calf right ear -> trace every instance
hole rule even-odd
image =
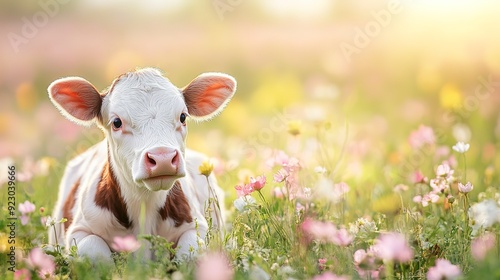
[[[70,120],[78,124],[87,125],[92,124],[94,118],[99,115],[102,103],[102,98],[97,89],[89,82],[82,78],[74,77],[65,78],[59,79],[51,83],[51,84],[48,88],[49,97],[54,104],[61,112],[65,116]]]

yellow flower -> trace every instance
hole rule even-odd
[[[212,172],[214,167],[212,162],[206,161],[205,161],[199,166],[199,170],[201,174],[208,177],[211,173]]]
[[[8,244],[8,240],[7,235],[3,234],[5,233],[0,233],[0,252],[7,252],[7,249],[11,246]]]
[[[393,193],[386,195],[379,198],[373,202],[372,203],[372,210],[376,212],[380,212],[386,214],[395,214],[402,208],[401,201],[398,194]]]
[[[301,122],[299,121],[291,121],[289,122],[288,123],[288,131],[291,135],[295,136],[300,134],[301,130]]]
[[[442,107],[446,109],[460,109],[462,105],[462,96],[461,92],[456,86],[448,84],[448,85],[443,86],[439,94]]]

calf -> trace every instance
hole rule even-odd
[[[124,74],[117,78],[107,90],[99,93],[93,85],[84,79],[76,77],[65,78],[54,81],[48,88],[50,98],[56,107],[70,120],[83,125],[96,124],[104,133],[105,139],[69,162],[61,183],[58,200],[53,215],[56,220],[66,217],[67,221],[49,230],[49,243],[65,244],[66,248],[76,244],[79,254],[95,258],[110,258],[112,251],[111,245],[115,236],[145,234],[159,235],[177,245],[176,258],[184,258],[197,248],[207,232],[208,223],[204,213],[210,197],[218,197],[221,208],[223,195],[213,174],[207,178],[199,172],[198,168],[205,159],[203,155],[185,148],[185,139],[187,134],[186,119],[191,118],[197,120],[207,120],[221,112],[235,92],[236,82],[231,76],[218,73],[208,73],[200,75],[182,89],[177,88],[156,69],[147,68]],[[211,215],[214,229],[220,229],[223,225],[222,211],[216,207],[212,207]],[[141,204],[145,212],[141,216]]]

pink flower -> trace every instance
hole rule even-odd
[[[420,125],[418,129],[412,132],[411,133],[409,137],[409,142],[411,146],[413,149],[417,149],[427,144],[431,145],[435,143],[435,136],[432,128],[422,125]]]
[[[434,267],[429,268],[427,275],[428,280],[443,280],[454,279],[458,278],[461,274],[461,271],[459,267],[450,263],[448,260],[442,259],[437,259]]]
[[[266,178],[263,174],[262,176],[259,176],[254,179],[252,176],[250,179],[250,185],[254,191],[256,191],[260,190],[265,186],[266,182]]]
[[[375,250],[373,246],[368,249],[368,252],[363,249],[358,250],[353,254],[355,268],[358,273],[360,277],[364,278],[377,279],[379,278],[380,271],[383,267],[375,262],[375,256],[374,258]]]
[[[44,226],[46,225],[48,218],[47,216],[42,216],[40,219],[41,224]]]
[[[37,247],[32,249],[28,256],[27,260],[27,264],[32,268],[38,270],[38,274],[42,279],[51,277],[55,270],[55,264],[52,257],[45,254],[41,248]]]
[[[450,148],[447,146],[440,146],[436,148],[435,153],[436,158],[442,158],[448,156],[450,153]]]
[[[316,276],[311,279],[314,280],[347,280],[350,278],[343,276],[338,276],[330,272],[326,272],[324,273]]]
[[[447,179],[451,178],[454,173],[454,170],[452,170],[449,164],[445,162],[437,167],[436,174],[439,177],[444,177]]]
[[[339,246],[347,246],[351,244],[354,238],[349,234],[345,228],[338,229],[333,223],[329,222],[324,222],[316,221],[308,218],[304,220],[301,226],[302,229],[305,233],[310,235],[313,240],[317,240],[321,242],[329,242],[335,244]]]
[[[201,258],[196,269],[195,276],[196,280],[228,280],[233,279],[234,271],[230,264],[230,263],[226,256],[220,253],[209,253]]]
[[[19,270],[16,270],[14,273],[14,280],[31,280],[31,274],[29,270],[25,268]]]
[[[251,184],[244,184],[240,185],[236,185],[235,187],[238,197],[243,197],[251,194],[254,190]]]
[[[284,169],[280,169],[273,177],[275,182],[279,183],[284,181],[288,176],[289,175],[287,171]]]
[[[322,271],[326,268],[327,259],[325,258],[322,258],[318,259],[318,268],[321,272]]]
[[[29,221],[30,219],[31,218],[27,215],[35,211],[36,207],[35,205],[28,201],[24,201],[26,202],[19,204],[19,210],[21,213],[21,218],[20,216],[21,223],[22,225],[26,225]]]
[[[336,230],[331,239],[333,243],[339,246],[345,247],[351,244],[354,238],[351,236],[345,228],[341,228],[341,229]]]
[[[281,199],[284,197],[284,191],[279,187],[275,187],[272,191],[272,195],[276,198]]]
[[[441,193],[449,188],[449,185],[446,179],[439,177],[438,178],[430,180],[430,185],[433,189],[433,192],[437,193]]]
[[[298,202],[297,201],[295,209],[298,213],[302,211],[305,211],[306,207],[300,203]]]
[[[275,157],[275,163],[283,166],[285,164],[289,161],[289,156],[283,151],[281,150],[280,149]]]
[[[434,203],[438,202],[439,198],[440,197],[436,194],[431,192],[431,193],[424,195],[424,200],[429,201],[433,203]]]
[[[28,201],[24,201],[26,202],[19,204],[19,210],[23,216],[24,215],[29,214],[35,211],[36,207],[35,205]]]
[[[289,158],[288,161],[284,162],[282,165],[285,170],[289,173],[297,172],[300,168],[300,164],[299,159],[291,157],[293,158]]]
[[[299,183],[298,172],[301,168],[299,160],[295,158],[288,158],[282,162],[282,169],[277,172],[274,176],[274,181],[279,183],[281,182],[285,182],[285,186],[290,200],[295,199],[300,192],[299,187]]]
[[[416,184],[421,183],[425,183],[426,179],[427,179],[423,174],[421,171],[416,171],[411,178],[413,183]]]
[[[366,260],[368,256],[366,251],[363,249],[358,249],[354,254],[353,256],[354,264],[359,266],[361,264]]]
[[[496,238],[494,234],[492,233],[487,233],[473,240],[472,239],[471,248],[471,252],[474,259],[478,261],[482,261],[486,256],[489,251],[495,246],[496,242]]]
[[[388,260],[395,261],[403,263],[411,261],[413,258],[413,251],[410,247],[404,235],[394,232],[382,234],[376,241],[375,246],[376,247],[375,252],[376,257],[383,260]]]
[[[473,185],[469,182],[467,182],[464,186],[463,184],[459,182],[458,185],[458,189],[460,192],[465,194],[468,193],[473,190]]]
[[[277,165],[283,166],[283,164],[287,162],[289,159],[289,157],[284,151],[280,150],[272,150],[271,152],[266,155],[264,155],[268,158],[265,162],[265,166],[269,168],[270,169]]]
[[[22,225],[25,225],[29,223],[30,217],[26,215],[24,215],[24,214],[20,216],[20,220]]]
[[[316,221],[308,218],[303,221],[301,228],[305,233],[310,235],[313,240],[317,240],[323,242],[330,242],[333,235],[336,233],[337,229],[335,225],[329,222],[324,222]]]
[[[418,195],[413,198],[413,201],[417,203],[421,203],[423,207],[427,207],[429,204],[429,202],[433,203],[437,203],[435,202],[439,201],[439,195],[436,194],[432,192],[429,193],[424,195],[425,196]]]
[[[342,196],[350,190],[349,186],[344,182],[342,182],[334,184],[333,189],[334,187],[334,191],[338,196]]]
[[[120,236],[115,236],[113,240],[113,242],[111,246],[114,251],[119,252],[124,252],[126,253],[133,252],[139,249],[141,245],[133,235],[130,235],[122,237]]]

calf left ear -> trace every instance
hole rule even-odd
[[[93,121],[100,113],[102,98],[97,89],[89,82],[83,78],[75,77],[69,77],[56,80],[48,87],[49,96],[54,105],[60,110],[63,115],[77,124],[90,125]]]
[[[228,75],[220,73],[204,73],[197,77],[181,90],[190,116],[197,120],[207,120],[220,113],[232,97],[236,90],[236,80],[232,77]]]

